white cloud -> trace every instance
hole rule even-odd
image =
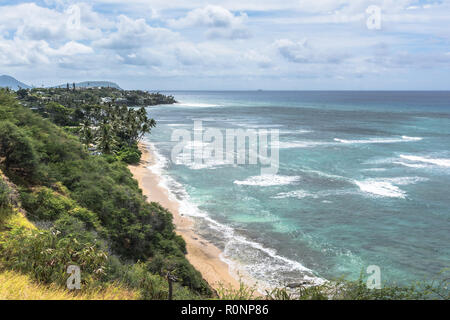
[[[287,39],[281,39],[275,41],[273,45],[284,58],[290,62],[306,64],[309,63],[320,63],[324,64],[335,63],[339,63],[346,59],[348,55],[343,53],[328,51],[327,52],[312,48],[306,39],[299,41],[295,42],[291,40]]]
[[[234,68],[239,65],[237,62],[239,58],[239,52],[227,46],[219,44],[212,44],[207,42],[196,44],[188,42],[182,42],[174,45],[173,51],[178,62],[184,66],[203,66],[211,70],[211,68],[217,70],[223,67],[230,68]]]
[[[46,64],[57,63],[61,61],[61,59],[73,56],[89,54],[94,53],[91,47],[72,41],[69,42],[57,48],[52,48],[45,40],[31,41],[16,38],[12,40],[0,39],[0,63],[4,65],[26,65],[30,66],[34,64]]]
[[[133,49],[143,47],[147,47],[155,43],[169,43],[177,40],[177,34],[165,28],[155,28],[148,25],[144,19],[138,19],[134,20],[124,15],[120,15],[118,19],[117,30],[110,33],[106,38],[96,41],[94,44],[99,47],[111,49],[122,50]]]
[[[145,86],[152,82],[159,84],[158,79],[178,78],[164,82],[171,88],[178,88],[180,83],[201,83],[219,88],[221,77],[227,77],[230,84],[242,89],[250,84],[259,87],[258,83],[271,79],[271,83],[280,87],[285,83],[295,86],[300,77],[333,84],[332,79],[357,79],[357,84],[371,75],[384,81],[394,75],[408,83],[412,78],[405,75],[416,74],[413,78],[430,79],[430,83],[435,83],[433,72],[448,73],[438,83],[450,83],[448,43],[450,39],[448,24],[450,17],[450,0],[437,1],[399,0],[318,0],[314,1],[298,0],[251,0],[245,1],[239,0],[129,0],[125,2],[118,0],[52,0],[32,1],[26,3],[0,6],[0,66],[3,73],[19,74],[35,79],[58,76],[76,79],[102,78],[117,78],[124,82]],[[382,30],[375,31],[366,29],[366,9],[370,4],[382,7]],[[80,28],[74,28],[67,23],[72,5],[76,5],[80,12]],[[134,75],[139,75],[141,81],[137,82]]]
[[[103,24],[107,25],[99,15],[93,12],[91,7],[85,4],[77,5],[81,19],[78,29],[74,29],[66,22],[70,19],[70,15],[68,11],[61,12],[39,6],[33,3],[26,3],[13,6],[5,6],[1,7],[0,29],[11,31],[18,38],[33,40],[58,40],[62,41],[73,40],[90,40],[102,37],[102,31],[96,26]]]
[[[140,49],[134,52],[129,53],[117,54],[116,57],[118,63],[135,66],[160,66],[164,57],[159,53],[147,48],[143,48],[145,49]]]
[[[248,38],[249,34],[244,25],[244,24],[248,17],[244,12],[237,15],[222,7],[218,6],[208,5],[208,6],[190,11],[186,16],[182,18],[169,20],[168,23],[169,27],[180,29],[194,27],[203,27],[208,29],[207,36],[211,38],[229,38],[233,39],[244,38]]]
[[[49,54],[56,56],[70,56],[82,54],[89,54],[94,52],[92,48],[83,44],[72,41],[70,41],[61,47],[57,49],[49,49]]]
[[[371,5],[379,6],[384,12],[397,12],[406,9],[418,1],[414,0],[350,0],[352,1],[344,0],[317,0],[313,1],[303,0],[299,1],[298,11],[319,14],[324,14],[336,12],[340,12],[350,14],[365,12],[365,9]]]
[[[264,68],[268,68],[272,66],[273,66],[273,62],[271,58],[270,58],[266,55],[260,53],[254,50],[249,50],[243,55],[244,59],[257,64],[259,67]]]
[[[203,64],[211,58],[207,53],[203,52],[197,48],[194,44],[186,42],[177,44],[174,50],[174,54],[179,62],[184,65],[194,65]]]

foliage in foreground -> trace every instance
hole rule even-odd
[[[391,283],[386,283],[379,289],[369,289],[366,284],[362,276],[357,280],[353,281],[341,279],[326,282],[320,285],[311,286],[305,285],[295,289],[285,288],[275,288],[270,290],[266,290],[264,294],[257,292],[256,287],[252,287],[246,286],[241,280],[239,289],[228,288],[221,285],[218,291],[218,298],[224,300],[450,300],[450,277],[443,272],[434,280],[418,282],[408,286],[402,286]]]
[[[4,271],[0,273],[0,300],[132,300],[140,298],[138,292],[128,289],[117,283],[110,284],[104,288],[100,287],[92,290],[74,291],[69,291],[54,284],[50,285],[39,284],[28,276],[14,271]]]
[[[82,275],[82,285],[85,287],[92,287],[94,282],[99,282],[104,274],[107,258],[107,254],[101,250],[96,242],[78,241],[74,235],[67,236],[63,236],[56,230],[28,230],[24,228],[13,228],[8,232],[3,233],[0,237],[0,262],[2,266],[8,269],[13,269],[28,274],[34,279],[42,283],[48,284],[53,283],[64,287],[68,277],[66,272],[69,265],[77,265],[83,270]]]

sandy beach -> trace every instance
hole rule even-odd
[[[175,200],[170,199],[168,190],[160,185],[160,177],[147,168],[154,164],[155,159],[147,144],[141,143],[140,148],[142,155],[141,161],[139,165],[130,165],[129,168],[137,181],[144,194],[150,202],[157,202],[170,211],[173,215],[177,234],[181,235],[186,242],[187,250],[187,258],[190,262],[202,275],[205,280],[215,289],[219,288],[221,283],[224,287],[231,288],[239,288],[239,282],[230,274],[228,265],[220,259],[220,255],[221,251],[215,246],[194,232],[193,227],[193,222],[190,218],[181,216],[179,212],[179,203]]]

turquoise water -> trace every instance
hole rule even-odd
[[[436,276],[443,269],[450,266],[450,92],[263,92],[171,92],[180,103],[176,105],[150,107],[147,112],[159,122],[149,138],[160,157],[159,165],[151,169],[162,171],[167,186],[182,204],[182,213],[194,218],[199,232],[222,249],[224,258],[236,271],[253,277],[263,284],[278,285],[302,279],[316,281],[344,276],[354,280],[370,265],[378,265],[381,269],[382,279],[402,283]],[[194,120],[201,120],[206,128],[278,129],[280,134],[280,167],[277,175],[260,176],[260,167],[256,165],[232,165],[220,162],[197,165],[187,165],[170,160],[171,151],[176,142],[170,141],[173,129],[192,129]]]

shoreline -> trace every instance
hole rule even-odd
[[[155,156],[145,142],[140,142],[139,147],[142,153],[141,162],[137,165],[129,165],[128,167],[134,177],[138,182],[139,186],[149,202],[158,202],[172,213],[175,232],[183,238],[186,243],[187,253],[186,257],[191,264],[201,273],[203,277],[213,289],[217,290],[222,286],[228,289],[239,289],[240,283],[231,275],[228,264],[220,259],[221,250],[203,238],[194,231],[194,222],[190,218],[182,216],[179,211],[179,203],[169,197],[169,191],[160,184],[161,177],[151,171],[148,167],[155,163]]]

